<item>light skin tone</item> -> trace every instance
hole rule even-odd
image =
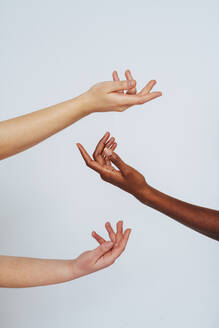
[[[109,236],[109,241],[106,240],[94,231],[92,233],[93,238],[100,244],[96,249],[84,252],[78,258],[70,260],[63,260],[43,259],[7,256],[0,256],[0,287],[13,288],[20,288],[40,286],[61,283],[73,280],[106,268],[113,264],[124,251],[126,247],[130,234],[131,230],[127,229],[123,232],[123,221],[117,221],[116,233],[108,221],[105,226]]]
[[[157,190],[148,184],[144,176],[136,170],[124,162],[114,151],[117,145],[114,138],[109,138],[111,133],[107,132],[99,142],[97,145],[92,158],[90,156],[81,144],[77,144],[80,152],[87,166],[99,173],[103,180],[120,188],[136,197],[140,202],[157,210],[163,213],[177,221],[207,236],[216,240],[219,240],[219,211],[190,204],[172,197]],[[108,144],[111,139],[110,145]]]
[[[113,72],[113,81],[100,82],[78,97],[69,100],[19,117],[0,122],[0,160],[6,158],[23,151],[39,143],[84,117],[92,113],[113,111],[122,112],[135,105],[143,104],[162,95],[161,92],[151,91],[157,81],[153,80],[149,81],[143,89],[137,93],[136,88],[136,82],[128,69],[125,73],[125,79],[121,82],[116,71]],[[80,257],[80,261],[48,260],[16,257],[0,256],[0,286],[5,287],[24,287],[51,284],[70,280],[80,277],[76,274],[75,276],[69,275],[69,267],[72,268],[72,264],[85,262],[88,256],[91,260],[92,254],[97,255],[98,250],[86,253]],[[115,254],[119,254],[118,249],[111,245],[111,249],[107,249],[106,256],[102,254],[101,261],[98,261],[96,266],[90,267],[91,272],[104,268],[100,265],[109,263],[113,259]],[[99,250],[105,251],[110,244],[102,244]],[[111,140],[108,146],[113,149],[113,140]],[[130,232],[125,231],[124,241]],[[88,274],[89,267],[87,271],[81,273],[81,275]],[[124,246],[124,242],[122,242],[121,250]]]
[[[3,159],[23,151],[37,144],[74,123],[84,117],[92,113],[113,111],[122,112],[135,105],[139,105],[161,96],[161,92],[151,91],[157,81],[151,80],[138,94],[136,91],[136,82],[128,69],[125,73],[126,79],[121,82],[116,71],[113,72],[113,81],[108,81],[99,83],[90,88],[88,91],[77,97],[61,103],[15,118],[0,122],[0,159]]]

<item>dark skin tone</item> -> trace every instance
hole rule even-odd
[[[81,144],[77,144],[80,152],[87,166],[99,173],[102,179],[122,189],[136,197],[140,201],[146,205],[151,207],[163,213],[177,221],[185,225],[202,234],[219,241],[219,211],[194,205],[177,199],[158,191],[148,184],[143,175],[133,168],[125,163],[114,151],[117,145],[114,138],[109,138],[111,133],[107,132],[99,142],[96,147],[92,159],[90,156]]]

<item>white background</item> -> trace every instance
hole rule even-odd
[[[139,107],[132,108],[123,113],[93,114],[30,150],[0,162],[0,181],[1,206],[0,231],[0,254],[7,255],[53,258],[74,258],[84,251],[97,246],[90,236],[92,229],[105,235],[104,222],[109,219],[113,224],[119,219],[123,219],[126,227],[132,227],[132,233],[126,253],[111,267],[95,274],[62,285],[27,289],[0,289],[0,324],[2,328],[75,327],[98,327],[211,328],[218,327],[219,257],[218,243],[187,228],[167,217],[141,204],[128,194],[101,181],[98,175],[85,166],[74,143],[81,142],[91,152],[99,138],[109,129],[119,142],[118,153],[131,165],[141,171],[152,186],[175,197],[203,206],[218,209],[219,156],[218,147],[218,94],[219,56],[218,35],[219,1],[138,1],[41,1],[0,1],[0,60],[1,64],[0,85],[0,119],[3,120],[39,109],[75,96],[85,91],[94,83],[111,79],[111,72],[116,68],[122,77],[126,68],[132,69],[140,89],[149,79],[158,79],[156,90],[163,90],[163,97]]]

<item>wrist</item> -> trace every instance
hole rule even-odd
[[[84,275],[79,271],[81,270],[78,270],[77,259],[72,259],[74,260],[69,260],[69,271],[71,276],[71,280],[73,280],[81,277],[82,276]]]
[[[88,90],[88,91],[87,91],[79,96],[75,98],[74,98],[80,105],[81,112],[82,112],[84,116],[86,116],[90,114],[95,112],[95,106],[94,102]]]
[[[153,189],[150,185],[146,184],[143,188],[139,189],[134,195],[137,199],[143,203],[147,204],[148,203],[150,202],[152,197]]]

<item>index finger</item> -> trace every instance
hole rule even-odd
[[[80,143],[77,143],[77,146],[87,166],[94,170],[100,174],[102,174],[106,172],[106,170],[97,162],[91,159],[90,155],[87,152],[84,148]]]
[[[76,144],[83,158],[87,165],[93,160],[91,158],[83,146],[79,143]]]

